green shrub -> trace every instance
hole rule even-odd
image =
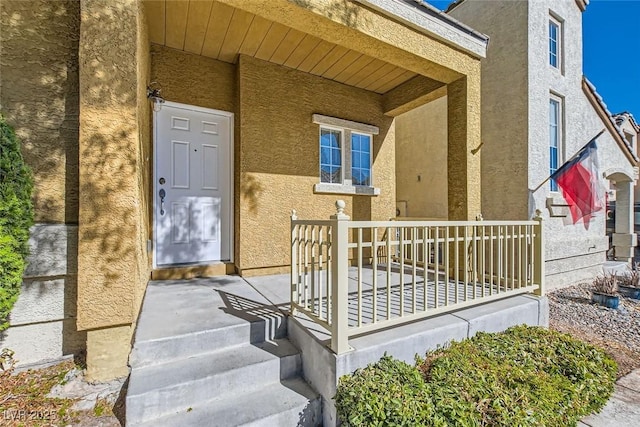
[[[379,425],[472,426],[490,425],[505,426],[562,426],[575,425],[579,418],[602,408],[612,393],[617,368],[615,362],[602,351],[564,334],[540,328],[518,326],[498,334],[479,333],[473,338],[430,353],[414,368],[385,356],[380,361],[341,379],[335,399],[339,417],[349,426]]]
[[[341,378],[335,399],[338,413],[344,425],[363,426],[407,426],[424,425],[431,419],[439,421],[433,425],[446,425],[443,419],[438,419],[434,406],[426,395],[427,389],[425,383],[419,371],[414,367],[385,355],[380,361],[363,369],[359,369],[352,376],[345,376]]]
[[[28,246],[29,228],[33,223],[33,209],[31,201],[33,182],[30,170],[23,160],[20,149],[20,143],[13,130],[0,114],[0,332],[8,327],[8,316],[18,296],[22,281],[22,276],[25,266],[25,259],[28,253]]]

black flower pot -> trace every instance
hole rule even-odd
[[[640,288],[632,287],[630,286],[620,285],[619,284],[618,289],[619,294],[623,296],[624,297],[640,300]]]
[[[619,296],[600,293],[593,291],[592,294],[592,301],[600,305],[608,308],[617,309],[619,305]]]

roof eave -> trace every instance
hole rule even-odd
[[[478,58],[485,58],[488,44],[489,37],[476,31],[421,0],[354,0],[359,3],[386,15],[415,30],[444,42],[449,45],[466,52]]]
[[[632,165],[632,166],[636,166],[639,160],[638,156],[633,151],[633,149],[624,136],[622,132],[616,123],[612,115],[604,103],[602,97],[598,94],[594,85],[584,76],[583,77],[582,87],[585,94],[592,105],[596,110],[604,122],[608,130],[625,154],[625,155]]]

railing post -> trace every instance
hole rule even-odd
[[[331,304],[332,308],[331,315],[331,349],[337,354],[345,353],[350,350],[348,342],[348,230],[348,222],[350,217],[343,213],[346,203],[342,200],[338,200],[335,204],[337,212],[330,217],[332,224],[332,234],[331,249],[332,269],[331,273],[332,281],[331,285],[332,289]]]
[[[533,218],[539,223],[535,226],[534,256],[535,263],[534,268],[534,283],[538,283],[539,287],[534,293],[539,296],[543,296],[545,291],[545,264],[544,243],[543,222],[542,213],[540,210],[536,210],[536,216]]]
[[[297,227],[295,223],[297,219],[296,211],[292,209],[291,218],[291,265],[290,269],[291,275],[291,300],[290,309],[291,315],[296,315],[296,310],[293,302],[298,303],[297,295],[299,282],[297,270],[298,264],[297,260],[298,248],[299,243],[297,239]]]

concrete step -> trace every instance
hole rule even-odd
[[[241,426],[287,427],[302,426],[320,426],[322,422],[322,406],[320,397],[300,377],[264,385],[261,389],[237,395],[228,395],[222,399],[195,404],[184,410],[167,416],[142,423],[138,427],[183,427],[218,426],[222,427]]]
[[[208,353],[248,343],[255,343],[264,341],[260,325],[254,325],[239,318],[237,322],[209,329],[165,337],[143,340],[136,340],[130,356],[129,363],[133,369],[154,365],[162,364],[172,360]]]
[[[266,384],[293,377],[301,372],[301,361],[299,352],[287,339],[253,345],[247,344],[226,348],[222,350],[154,365],[145,366],[132,369],[126,401],[127,413],[127,422],[133,424],[192,407],[200,402],[211,400],[239,392],[254,389]]]
[[[240,344],[257,343],[280,338],[287,336],[285,315],[244,282],[240,277],[226,276],[216,280],[210,279],[206,280],[151,282],[147,288],[140,316],[136,329],[134,345],[129,363],[133,368],[163,363],[167,361],[215,351]]]

